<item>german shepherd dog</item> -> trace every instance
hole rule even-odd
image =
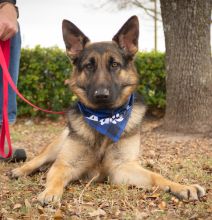
[[[74,69],[69,80],[70,87],[72,91],[77,97],[81,105],[77,105],[70,108],[67,115],[68,119],[68,124],[62,134],[49,145],[36,157],[19,168],[12,170],[12,177],[16,178],[30,174],[37,170],[44,164],[51,163],[52,165],[47,175],[47,181],[45,190],[38,196],[38,200],[43,204],[60,201],[65,187],[70,181],[74,181],[84,177],[92,178],[96,181],[107,181],[114,184],[128,184],[145,188],[149,188],[156,186],[163,190],[167,191],[182,199],[187,199],[196,200],[205,195],[205,191],[200,185],[182,185],[166,179],[158,174],[142,168],[139,163],[140,143],[140,125],[145,112],[145,107],[142,102],[133,98],[134,102],[127,110],[131,109],[126,125],[120,136],[115,141],[106,134],[99,132],[87,122],[88,118],[84,116],[81,110],[81,106],[90,110],[99,112],[104,111],[110,112],[111,116],[105,119],[100,120],[102,124],[111,122],[117,125],[122,119],[119,114],[114,117],[113,112],[129,103],[130,98],[137,88],[138,82],[138,76],[134,64],[134,57],[138,49],[139,24],[137,16],[132,16],[121,28],[113,38],[112,41],[91,43],[88,37],[73,24],[65,19],[62,24],[63,38],[65,43],[67,54],[74,65]],[[93,121],[98,122],[98,116],[92,116]]]

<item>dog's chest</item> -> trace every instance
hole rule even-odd
[[[98,163],[98,164],[102,162],[106,154],[106,151],[107,153],[109,146],[110,148],[111,141],[110,139],[102,135],[97,134],[95,140],[96,138],[95,143],[92,147],[91,145],[90,147],[95,158],[97,163]]]

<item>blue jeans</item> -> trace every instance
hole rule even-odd
[[[21,40],[20,29],[19,31],[15,36],[11,38],[10,47],[10,60],[9,71],[14,82],[17,85],[19,70],[20,59],[21,51]],[[16,95],[15,93],[9,85],[8,95],[9,93],[8,110],[8,115],[9,123],[11,124],[15,122],[16,118],[17,110],[17,106]],[[2,106],[3,94],[2,90],[3,85],[2,80],[2,70],[0,66],[0,124],[2,124]]]

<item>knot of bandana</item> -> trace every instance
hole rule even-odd
[[[100,133],[107,136],[115,142],[117,142],[120,138],[126,126],[132,110],[132,108],[134,101],[134,95],[132,94],[129,99],[127,103],[123,106],[116,109],[112,109],[110,110],[106,109],[96,110],[88,108],[80,102],[77,103],[78,106],[80,111],[83,115],[85,120],[89,125]]]

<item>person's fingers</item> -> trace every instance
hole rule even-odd
[[[1,39],[3,40],[1,41],[5,41],[9,39],[13,36],[13,33],[9,32],[5,33],[4,34]]]
[[[5,32],[6,26],[2,24],[0,24],[0,39],[2,39],[2,35],[3,36]]]
[[[16,34],[18,30],[15,26],[1,25],[4,27],[0,28],[1,32],[0,30],[0,39],[4,41],[10,38]]]

